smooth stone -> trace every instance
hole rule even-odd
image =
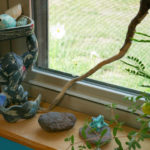
[[[40,115],[39,119],[38,121],[41,127],[42,128],[46,131],[50,132],[53,131],[60,131],[67,130],[73,127],[76,121],[76,119],[75,115],[74,115],[70,113],[66,113],[62,112],[63,113],[57,112],[51,112],[44,114]]]
[[[108,143],[111,139],[112,138],[111,133],[111,131],[109,127],[107,126],[104,127],[100,129],[102,130],[99,132],[95,132],[97,131],[92,132],[90,127],[87,127],[85,130],[86,137],[86,141],[88,141],[90,143],[95,145],[99,140],[100,138],[101,132],[105,129],[107,129],[107,131],[103,137],[102,137],[101,141],[101,145]],[[83,139],[84,137],[82,135],[82,129],[84,128],[80,128],[79,130],[79,134]]]

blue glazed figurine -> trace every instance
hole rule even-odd
[[[6,14],[2,14],[1,16],[0,14],[0,29],[4,29],[13,28],[17,26],[18,28],[18,26],[22,26],[27,25],[28,21],[26,17],[24,16],[20,17],[17,21],[12,17]]]
[[[34,34],[27,36],[26,40],[28,51],[26,52],[21,56],[18,55],[12,52],[8,53],[4,57],[0,58],[0,84],[3,85],[2,92],[0,95],[0,112],[3,116],[6,121],[11,122],[15,122],[20,119],[27,119],[33,117],[36,113],[38,111],[41,99],[41,95],[39,95],[35,101],[28,101],[28,92],[24,90],[23,85],[22,87],[21,83],[25,77],[27,71],[33,64],[36,60],[38,52],[38,45],[37,40],[35,34]]]
[[[11,28],[16,27],[16,20],[12,17],[6,14],[2,14],[1,16],[0,14],[0,29]]]
[[[100,132],[102,130],[100,129],[106,126],[108,126],[108,124],[104,122],[104,117],[101,115],[97,116],[99,117],[92,117],[92,121],[89,125],[90,127],[96,129],[96,132]]]

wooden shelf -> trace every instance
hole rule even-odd
[[[40,114],[37,114],[34,118],[27,120],[21,120],[16,123],[9,123],[4,120],[2,116],[0,116],[0,136],[16,142],[27,146],[37,150],[66,150],[70,143],[64,142],[64,138],[74,135],[75,137],[75,142],[79,142],[80,140],[82,143],[82,139],[79,136],[79,128],[83,126],[84,122],[89,116],[85,114],[73,111],[68,109],[57,107],[52,111],[63,112],[70,112],[77,116],[77,121],[74,127],[71,129],[67,131],[59,132],[53,132],[49,133],[45,131],[40,127],[38,123],[38,119]],[[102,147],[102,150],[114,150],[114,147],[117,147],[113,139],[110,143]],[[126,136],[127,132],[134,129],[128,127],[124,127],[125,130],[123,132],[119,132],[119,136],[120,136],[122,141],[126,141],[125,140],[124,136]],[[149,150],[150,148],[149,144],[150,140],[146,139],[142,144],[142,150]]]

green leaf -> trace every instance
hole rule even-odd
[[[132,40],[136,42],[140,42],[149,43],[150,41],[150,40],[140,40],[132,38]]]
[[[114,120],[110,120],[109,123],[109,125],[111,125],[116,121]]]
[[[138,34],[143,36],[150,37],[150,35],[143,33],[139,32],[135,32],[135,34]]]
[[[137,148],[138,147],[140,150],[141,146],[141,145],[137,142],[135,142]]]
[[[129,142],[125,142],[126,145],[129,145]]]
[[[101,140],[103,137],[107,132],[108,131],[106,127],[104,130],[102,130],[100,137]]]
[[[65,138],[64,141],[70,141],[70,138]]]
[[[90,134],[94,132],[96,132],[96,128],[89,128],[91,129],[87,132]]]
[[[86,149],[86,146],[82,145],[79,145],[78,148],[82,149]]]
[[[119,115],[117,113],[115,116],[116,121],[117,120],[119,119]]]
[[[136,149],[135,144],[135,142],[132,142],[131,147],[135,150]]]
[[[113,132],[114,138],[117,134],[117,132],[118,128],[116,127],[113,128]]]
[[[146,126],[142,131],[142,133],[146,134],[149,130],[148,126],[147,128]],[[145,125],[146,125],[146,124],[145,123]]]
[[[91,145],[87,140],[86,145],[88,148],[89,149],[93,148],[92,147]]]
[[[115,109],[117,108],[117,104],[113,103],[112,104],[112,108]]]
[[[138,133],[135,131],[130,131],[128,134],[128,136],[134,136]]]
[[[86,134],[84,126],[81,131],[81,133],[84,139],[86,139]]]
[[[85,131],[88,127],[88,124],[86,124],[83,126],[83,127]]]
[[[140,95],[136,97],[136,100],[138,100],[144,97],[141,95]]]
[[[125,100],[125,101],[130,99],[129,98],[129,96],[128,98],[127,96],[122,99]]]
[[[71,150],[75,150],[74,147],[75,146],[72,146]]]
[[[119,139],[117,138],[119,137],[115,137],[115,141],[119,147],[119,150],[123,150],[122,144],[121,143]]]
[[[100,138],[96,143],[96,145],[95,143],[96,147],[100,147],[101,143],[101,142]]]
[[[150,134],[143,134],[142,137],[145,138],[150,138]]]
[[[74,136],[73,134],[70,138],[71,140],[71,144],[74,144]]]

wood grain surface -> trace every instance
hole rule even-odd
[[[58,132],[51,132],[49,133],[45,131],[40,127],[38,123],[38,119],[40,114],[37,114],[34,118],[27,120],[20,120],[19,122],[15,123],[8,123],[4,120],[2,116],[0,116],[0,136],[4,137],[11,140],[27,146],[32,148],[36,150],[66,150],[69,145],[69,143],[64,142],[64,138],[74,135],[75,137],[75,142],[80,142],[78,143],[83,144],[84,142],[79,136],[78,132],[80,127],[82,127],[86,119],[91,117],[87,115],[82,113],[77,112],[67,109],[59,107],[57,107],[52,111],[63,112],[70,112],[74,114],[77,118],[77,121],[75,125],[72,129],[66,131]],[[120,136],[121,141],[125,142],[126,138],[124,137],[126,136],[128,131],[132,130],[132,128],[126,127],[124,127],[124,131],[118,133],[119,138]],[[117,147],[113,139],[110,143],[102,147],[102,150],[114,150],[114,147]],[[149,144],[150,140],[145,140],[142,144],[142,150],[149,150]],[[75,145],[78,146],[78,144]],[[43,104],[46,105],[48,104]]]

